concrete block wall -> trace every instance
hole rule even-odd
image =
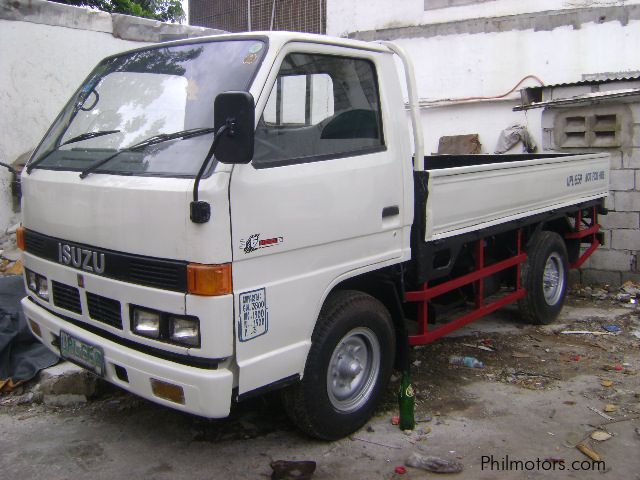
[[[0,0],[0,163],[24,163],[60,110],[81,82],[102,58],[123,51],[157,42],[222,33],[218,30],[167,23],[64,5],[42,0]],[[0,238],[17,218],[10,192],[11,176],[5,168],[0,168]]]
[[[595,111],[610,111],[620,114],[621,124],[621,146],[616,148],[596,149],[581,148],[565,149],[555,143],[556,117],[567,111],[563,109],[545,109],[540,117],[543,136],[543,149],[547,151],[581,152],[602,151],[610,154],[610,192],[605,204],[610,213],[599,218],[604,238],[604,244],[584,265],[578,278],[583,284],[603,284],[619,285],[630,279],[640,283],[640,98],[634,97],[623,102],[612,100],[594,105],[583,104],[567,108],[573,112],[589,115]],[[551,87],[545,89],[542,95],[549,99],[567,98],[576,95],[582,95],[595,91],[607,91],[639,87],[636,82],[614,80],[603,84]]]
[[[632,114],[633,118],[631,127],[633,132],[631,144],[625,148],[612,152],[610,183],[610,196],[607,201],[608,215],[600,217],[600,223],[604,230],[605,238],[605,246],[598,250],[584,266],[581,279],[583,283],[606,283],[618,285],[628,280],[640,282],[640,134],[640,103],[632,106]]]

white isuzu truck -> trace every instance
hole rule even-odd
[[[523,316],[531,322],[550,323],[563,306],[569,268],[578,267],[600,244],[598,217],[608,192],[609,162],[606,154],[565,155],[557,154],[424,156],[412,66],[400,48],[388,43],[371,43],[289,32],[255,32],[169,42],[115,55],[101,61],[68,102],[34,152],[22,175],[23,223],[17,238],[23,251],[27,297],[21,302],[32,332],[53,351],[125,389],[166,406],[210,418],[227,417],[232,403],[272,389],[282,389],[284,403],[294,422],[308,434],[325,439],[339,438],[361,427],[372,414],[394,367],[405,367],[410,345],[427,343],[506,304],[518,302]],[[409,99],[408,121],[396,61],[403,65]],[[462,314],[439,315],[451,301],[467,309]]]

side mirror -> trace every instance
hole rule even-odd
[[[249,92],[239,91],[230,91],[219,94],[216,98],[214,104],[214,126],[216,131],[225,124],[229,125],[227,131],[223,133],[215,150],[215,157],[219,162],[231,164],[246,164],[252,160],[254,151],[255,117],[255,105],[253,96]]]

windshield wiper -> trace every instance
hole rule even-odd
[[[93,138],[111,134],[118,133],[121,131],[119,130],[106,130],[104,131],[99,131],[87,132],[74,137],[64,142],[59,146],[61,146],[82,141]]]
[[[79,135],[70,139],[59,145],[59,147],[53,149],[44,154],[36,160],[28,164],[26,167],[27,174],[30,174],[33,169],[48,158],[54,152],[58,150],[61,146],[73,143],[92,138],[101,136],[120,132],[120,130],[109,130],[105,131],[101,131],[87,132]]]
[[[172,133],[170,134],[159,134],[148,138],[140,142],[126,148],[120,150],[109,156],[94,163],[81,172],[79,176],[82,179],[86,178],[89,174],[113,159],[117,156],[122,153],[143,149],[149,146],[180,138],[185,139],[203,135],[215,132],[215,128],[196,128]]]

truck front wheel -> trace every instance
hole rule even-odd
[[[522,284],[526,291],[526,295],[519,302],[520,312],[524,319],[531,323],[538,324],[551,324],[561,311],[566,294],[568,266],[566,246],[562,238],[556,233],[548,231],[541,231],[532,241],[527,253],[528,257],[522,269]]]
[[[308,356],[302,381],[283,392],[283,401],[288,414],[296,425],[307,434],[320,439],[332,440],[344,437],[362,427],[371,416],[383,393],[392,370],[395,348],[395,333],[389,312],[379,301],[367,294],[355,291],[337,291],[329,296],[321,310],[312,338],[312,345]]]

